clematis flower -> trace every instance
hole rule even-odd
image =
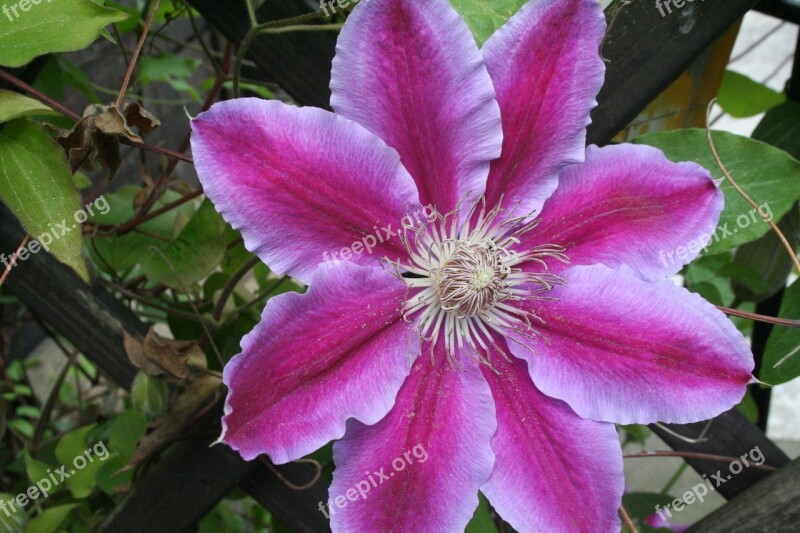
[[[309,285],[307,294],[286,293],[269,300],[259,325],[242,340],[242,352],[225,367],[224,380],[229,389],[221,439],[248,460],[265,453],[277,464],[299,459],[333,440],[336,469],[325,511],[334,531],[459,531],[467,525],[483,492],[500,515],[519,531],[614,531],[621,527],[617,512],[623,490],[622,457],[614,423],[695,422],[731,409],[742,397],[754,366],[750,348],[735,326],[712,305],[669,281],[691,257],[668,254],[715,227],[724,198],[707,171],[694,163],[671,163],[655,148],[628,145],[585,148],[585,130],[605,73],[598,49],[606,26],[596,0],[535,0],[525,5],[479,49],[469,30],[446,0],[362,0],[342,27],[332,71],[332,112],[253,98],[218,103],[192,121],[194,161],[204,189],[226,220],[242,233],[246,245],[277,273],[286,273]],[[432,206],[438,215],[425,220],[422,206]]]

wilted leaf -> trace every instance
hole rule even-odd
[[[192,368],[205,368],[205,353],[196,343],[187,341],[177,341],[159,336],[152,327],[145,339],[139,339],[125,333],[124,344],[131,363],[149,376],[162,377],[169,381],[190,381],[195,377]]]
[[[89,275],[82,254],[82,232],[74,214],[82,209],[81,198],[73,182],[71,174],[63,153],[38,124],[27,119],[17,119],[6,124],[0,133],[0,198],[14,213],[28,232],[40,242],[46,241],[50,251],[55,257],[75,270],[87,282]]]
[[[122,113],[128,126],[137,128],[144,133],[148,133],[154,130],[160,125],[160,121],[154,116],[143,108],[139,103],[132,101],[126,101],[123,106]]]
[[[26,2],[27,9],[22,9],[23,2],[3,3],[5,7],[0,18],[0,65],[12,67],[22,66],[37,56],[53,52],[63,52],[83,49],[88,46],[99,36],[102,29],[111,23],[123,20],[128,16],[123,12],[103,6],[90,0],[59,0],[55,3],[47,2]]]
[[[126,116],[122,114],[116,107],[91,104],[84,111],[82,119],[69,131],[61,132],[57,139],[67,153],[70,168],[75,169],[82,165],[91,170],[93,161],[98,162],[102,168],[108,168],[110,172],[109,179],[113,178],[121,163],[120,148],[120,137],[139,143],[143,142],[142,138],[130,129],[125,116],[131,117],[137,124],[145,127],[142,131],[150,131],[159,125],[158,121],[136,104],[132,106],[130,102],[125,107]]]

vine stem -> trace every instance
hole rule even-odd
[[[28,232],[20,244],[17,249],[11,257],[8,266],[0,277],[0,286],[2,286],[10,273],[12,269],[16,264],[17,258],[22,249],[26,245],[30,238],[30,234]]]
[[[759,215],[772,229],[776,234],[789,254],[796,270],[800,274],[800,262],[793,248],[781,230],[762,210],[756,203],[733,178],[724,165],[714,143],[712,131],[709,121],[713,106],[716,102],[716,97],[709,102],[706,113],[706,131],[709,145],[716,162],[718,166],[728,181],[734,188],[756,211]]]
[[[36,89],[32,86],[8,73],[3,70],[0,70],[0,78],[30,94],[37,99],[63,115],[77,122],[82,118],[64,106]]]
[[[160,0],[155,0],[153,7],[140,36],[137,46],[128,65],[128,68],[122,83],[114,106],[119,109],[122,104],[122,102],[139,56],[145,42],[149,30],[153,22],[160,5]]]
[[[720,310],[726,314],[756,321],[796,328],[800,328],[800,320],[795,320],[769,316],[747,312],[722,306],[715,306]]]
[[[266,23],[254,26],[250,29],[243,39],[240,45],[234,60],[233,73],[233,91],[234,97],[239,98],[239,82],[241,67],[245,55],[255,37],[262,33],[268,33],[273,29],[300,24],[306,22],[315,20],[320,17],[321,12],[314,12],[299,16]],[[314,28],[319,28],[322,26],[311,26]]]
[[[693,459],[717,462],[732,463],[741,459],[738,457],[733,457],[695,452],[665,451],[647,451],[643,452],[623,454],[623,458],[673,457],[679,457],[685,459]],[[763,464],[750,464],[749,467],[772,472],[779,470],[772,466]]]
[[[76,122],[81,121],[81,116],[73,112],[64,106],[23,81],[0,69],[0,78],[29,94],[41,102]],[[139,143],[131,141],[121,136],[120,143],[136,147],[175,159],[190,163],[193,163],[193,159],[189,156],[177,152],[169,149],[145,143]]]
[[[145,218],[152,207],[160,196],[165,184],[174,171],[177,163],[177,159],[173,159],[156,181],[150,193],[138,211],[136,216],[127,231],[134,228],[143,222],[150,219]],[[230,66],[233,50],[233,45],[229,40],[226,45],[222,63],[219,69],[216,73],[215,82],[205,99],[200,112],[208,110],[214,102],[219,94],[225,82]],[[179,149],[179,153],[185,153],[188,149],[190,145],[191,135],[191,127],[186,134],[182,143]]]
[[[620,505],[619,512],[622,518],[629,530],[629,533],[639,533],[638,529],[633,522],[629,514],[625,508],[624,505]]]

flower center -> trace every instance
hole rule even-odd
[[[435,286],[442,308],[454,312],[460,317],[472,317],[509,296],[504,292],[504,280],[511,271],[509,267],[504,264],[499,252],[490,240],[479,244],[460,243],[451,257],[434,276]]]
[[[503,210],[499,206],[487,212],[484,199],[480,199],[461,217],[458,209],[444,216],[440,215],[431,223],[408,229],[400,235],[409,257],[408,263],[391,263],[396,273],[409,287],[403,310],[405,319],[415,322],[415,330],[422,340],[430,343],[432,358],[435,345],[443,335],[445,352],[452,365],[458,363],[456,352],[466,353],[491,366],[489,346],[502,353],[494,339],[495,333],[507,338],[514,334],[534,339],[537,333],[531,322],[543,322],[524,301],[541,299],[540,293],[548,291],[555,285],[564,284],[564,280],[547,272],[546,257],[568,263],[563,247],[549,244],[518,251],[520,236],[537,226],[540,220],[527,221],[528,217],[498,217]]]

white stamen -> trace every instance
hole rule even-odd
[[[532,339],[539,335],[531,323],[544,321],[530,310],[523,309],[513,303],[531,299],[548,300],[540,294],[566,283],[562,278],[547,272],[546,258],[568,263],[564,247],[548,243],[523,251],[510,249],[520,243],[519,237],[538,226],[539,219],[529,221],[529,217],[497,217],[503,210],[499,206],[487,212],[484,198],[469,206],[462,223],[459,217],[461,201],[456,211],[439,217],[430,224],[408,229],[400,237],[409,255],[409,264],[391,262],[394,272],[406,282],[412,295],[405,302],[403,311],[405,320],[416,322],[415,331],[423,341],[435,344],[443,334],[445,353],[452,366],[461,366],[455,354],[468,348],[473,358],[491,367],[490,347],[508,357],[498,346],[492,335],[512,336],[516,335]],[[524,271],[519,267],[525,263],[535,263],[540,271]]]

